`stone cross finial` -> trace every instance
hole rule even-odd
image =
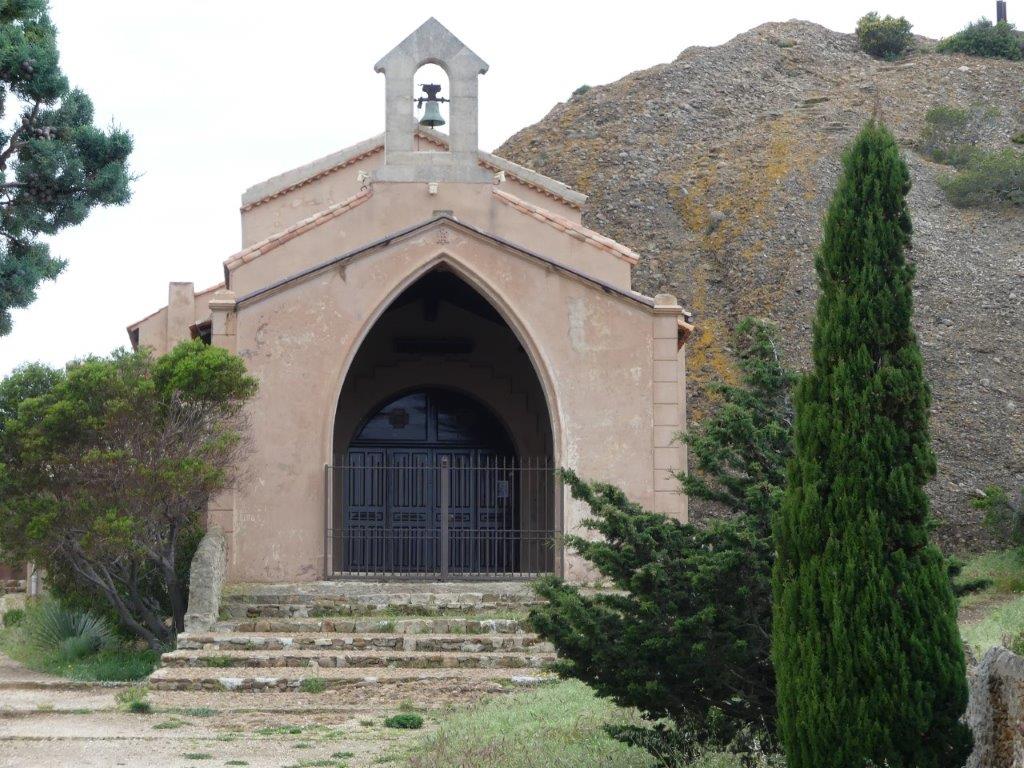
[[[376,172],[376,179],[383,181],[434,181],[491,182],[491,174],[478,164],[478,76],[487,72],[488,65],[434,18],[430,18],[375,65],[375,71],[385,74],[386,88],[385,165]],[[421,66],[429,63],[439,65],[448,75],[450,87],[450,106],[449,151],[416,151],[414,137],[416,126],[413,108],[413,77]]]

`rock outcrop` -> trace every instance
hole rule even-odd
[[[988,650],[971,675],[970,698],[966,718],[974,734],[975,746],[966,768],[1024,768],[1024,658],[1002,647],[993,647]]]
[[[958,550],[989,544],[970,501],[975,491],[992,482],[1013,487],[1024,477],[1024,210],[957,210],[947,202],[937,180],[951,169],[928,160],[913,149],[928,109],[939,104],[985,109],[984,145],[1010,147],[1010,137],[1024,129],[1024,63],[936,54],[927,40],[907,60],[889,64],[860,53],[854,37],[801,21],[762,25],[717,48],[688,48],[676,60],[588,90],[555,107],[542,121],[513,135],[496,153],[569,184],[591,196],[584,223],[634,248],[642,257],[635,274],[636,287],[650,295],[665,291],[675,294],[695,313],[698,331],[689,348],[691,421],[714,407],[703,385],[711,380],[736,376],[727,344],[731,327],[744,315],[768,316],[782,326],[786,357],[796,367],[807,366],[816,289],[813,261],[824,212],[838,174],[842,148],[874,112],[883,118],[903,145],[914,183],[909,198],[916,232],[911,257],[917,264],[916,322],[934,397],[932,425],[940,471],[930,491],[944,544]]]

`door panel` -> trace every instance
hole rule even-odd
[[[442,462],[447,460],[448,518],[448,570],[458,572],[511,570],[518,552],[515,513],[516,481],[508,436],[487,409],[470,398],[449,392],[441,394],[427,392],[402,395],[369,418],[348,452],[344,478],[344,564],[351,569],[373,572],[435,572],[441,569]],[[364,443],[385,443],[375,447]]]
[[[384,560],[383,545],[387,528],[386,511],[387,487],[386,452],[381,449],[351,450],[342,474],[343,522],[344,537],[340,554],[343,567],[358,570],[379,570]]]

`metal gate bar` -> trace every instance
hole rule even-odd
[[[383,451],[346,455],[341,463],[325,466],[324,487],[325,509],[324,578],[410,579],[528,579],[547,573],[562,573],[561,522],[562,488],[549,458],[521,459],[454,450],[443,452],[428,461],[402,453],[402,462],[385,463]]]

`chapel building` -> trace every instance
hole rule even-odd
[[[637,253],[580,223],[586,196],[542,175],[477,149],[478,79],[489,66],[437,21],[431,18],[376,64],[385,81],[385,133],[255,185],[241,196],[242,248],[224,261],[224,283],[196,292],[191,283],[170,283],[167,306],[127,328],[132,342],[164,354],[180,341],[198,337],[241,356],[260,387],[248,411],[253,441],[243,484],[211,502],[207,521],[226,532],[229,582],[310,581],[340,577],[511,578],[554,572],[579,582],[589,577],[585,564],[562,551],[560,535],[577,531],[587,509],[567,495],[552,470],[568,466],[584,477],[613,483],[650,509],[685,521],[688,509],[674,474],[685,467],[687,453],[676,437],[685,427],[685,343],[693,327],[673,295],[644,296],[631,288]],[[416,86],[414,75],[427,62],[447,73],[450,93]]]

